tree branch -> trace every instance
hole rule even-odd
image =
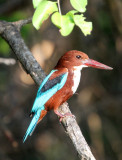
[[[13,22],[13,23],[10,22],[0,21],[0,33],[2,37],[6,40],[13,51],[17,58],[20,62],[27,73],[31,75],[36,84],[40,85],[42,81],[45,77],[46,76],[44,72],[41,68],[40,66],[35,59],[32,54],[29,50],[21,36],[18,30],[20,26],[19,20],[18,25],[19,27],[17,27],[17,22]],[[22,25],[24,23],[23,21]]]
[[[30,74],[36,84],[40,85],[42,81],[45,77],[46,76],[44,72],[33,56],[31,52],[29,50],[22,38],[19,31],[20,28],[27,23],[30,22],[30,18],[29,20],[23,20],[16,22],[11,23],[11,22],[0,21],[0,35],[7,41],[17,58],[20,62],[28,74]],[[78,155],[81,160],[95,160],[94,156],[93,156],[87,143],[84,138],[80,129],[74,117],[70,117],[66,116],[68,117],[63,118],[62,123],[63,127],[64,127],[66,132],[70,138],[78,154]],[[59,107],[59,111],[63,114],[68,113],[66,112],[71,112],[67,103],[64,103],[63,105]]]

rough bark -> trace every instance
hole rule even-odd
[[[19,61],[28,74],[30,74],[33,79],[37,85],[40,85],[42,81],[45,77],[46,76],[44,72],[33,56],[31,52],[29,50],[21,36],[19,30],[20,32],[21,27],[27,23],[31,22],[31,19],[27,19],[29,20],[23,20],[16,22],[11,23],[11,22],[0,21],[0,34],[8,43]],[[74,117],[68,116],[62,119],[62,124],[67,134],[70,138],[77,152],[80,159],[83,160],[95,160],[95,159],[84,137],[83,136],[81,131]],[[59,107],[59,112],[62,112],[60,113],[64,114],[68,112],[72,112],[69,109],[68,103],[64,103],[63,105]]]

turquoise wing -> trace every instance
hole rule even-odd
[[[63,87],[66,82],[68,74],[68,72],[66,72],[51,80],[49,80],[49,77],[57,70],[53,70],[45,79],[42,83],[44,84],[41,84],[37,93],[37,95],[32,108],[31,112],[34,112],[32,113],[36,112],[36,111],[39,107],[44,105],[55,93]]]
[[[37,93],[37,95],[39,91],[40,93],[40,91],[45,84],[54,72],[58,70],[53,70],[48,74],[50,75],[47,75],[45,79],[44,79],[39,88]]]
[[[45,110],[45,107],[44,106],[47,101],[59,90],[63,87],[66,82],[68,74],[68,72],[66,72],[51,80],[49,80],[50,76],[57,70],[52,70],[50,74],[46,77],[40,86],[38,91],[37,94],[37,95],[32,108],[31,113],[34,113],[34,115],[28,128],[23,139],[23,141],[24,143],[28,136],[31,136],[37,124],[39,118],[41,114],[42,110]]]

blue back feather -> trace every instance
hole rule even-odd
[[[31,112],[34,112],[35,113],[33,118],[27,130],[23,139],[23,141],[24,143],[28,136],[32,136],[31,135],[34,130],[36,126],[42,110],[46,109],[45,108],[44,106],[47,101],[59,90],[63,87],[66,82],[68,74],[68,72],[67,72],[62,75],[62,79],[61,79],[60,83],[58,83],[48,90],[44,92],[41,92],[41,90],[45,83],[47,82],[49,78],[56,70],[52,70],[50,74],[46,77],[40,86],[38,91],[37,94],[36,98],[33,105]]]
[[[41,92],[41,89],[43,86],[44,85],[52,74],[52,73],[56,71],[57,70],[54,70],[49,74],[50,76],[48,76],[48,79],[47,78],[44,84],[42,81],[43,85],[41,83],[41,86],[40,86],[38,91],[37,94],[36,98],[33,105],[31,112],[36,112],[36,110],[41,106],[39,105],[43,106],[55,93],[63,87],[67,79],[68,73],[67,71],[66,73],[62,75],[62,79],[60,83],[58,83],[50,89],[44,92]]]
[[[37,94],[39,93],[42,88],[48,80],[52,74],[56,71],[58,70],[53,70],[48,74],[50,75],[47,75],[45,79],[44,79],[39,88]]]

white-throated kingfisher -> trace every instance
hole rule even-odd
[[[33,116],[32,120],[26,132],[23,141],[24,143],[27,138],[27,137],[31,135],[36,126],[42,119],[47,113],[49,111],[53,109],[56,114],[61,118],[62,118],[69,115],[68,114],[62,115],[62,114],[58,112],[58,107],[61,105],[71,97],[76,91],[78,87],[80,81],[81,73],[82,68],[87,67],[92,67],[102,69],[111,70],[112,68],[108,66],[98,62],[91,59],[84,53],[80,51],[74,50],[70,51],[69,51],[62,56],[58,62],[55,68],[50,73],[43,81],[38,90],[37,95],[32,108],[31,113],[30,115]]]

